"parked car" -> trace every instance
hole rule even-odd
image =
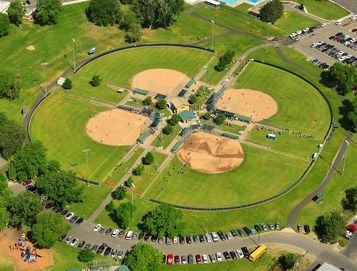
[[[298,224],[297,227],[298,232],[303,232],[303,226],[300,224]]]
[[[185,243],[185,238],[182,236],[180,236],[179,239],[179,243],[181,244],[185,244],[186,242]]]
[[[85,244],[84,249],[86,249],[90,250],[92,246],[90,243],[86,243],[86,246]]]
[[[171,265],[173,264],[174,256],[172,253],[168,253],[170,254],[167,254],[166,259],[166,264]]]
[[[84,219],[85,218],[80,217],[76,222],[75,220],[75,224],[79,225],[83,223]]]
[[[245,258],[244,257],[244,256],[243,252],[239,249],[237,249],[236,252],[239,259]]]
[[[201,243],[205,242],[205,238],[204,235],[199,235],[199,240]]]
[[[101,224],[98,224],[94,226],[93,230],[95,231],[99,231],[101,227]]]
[[[72,212],[70,212],[66,214],[64,218],[67,220],[70,220],[74,215],[74,213]]]
[[[216,258],[218,262],[222,262],[223,258],[222,259],[222,254],[219,252],[216,253]]]
[[[260,226],[256,224],[257,225],[254,225],[255,230],[258,232],[262,231],[261,230]]]
[[[101,227],[98,232],[101,234],[105,232],[106,230],[106,228],[105,227]]]
[[[201,255],[197,254],[196,253],[195,258],[196,264],[198,264],[202,263]]]
[[[194,237],[193,235],[193,242],[197,243],[198,241],[199,243],[199,237],[195,235]]]
[[[187,244],[191,244],[192,242],[192,240],[190,236],[186,236],[186,242]]]
[[[212,234],[212,238],[213,242],[218,242],[219,241],[219,237],[217,233],[216,232],[212,232],[211,236]],[[208,240],[207,241],[208,243]]]
[[[117,253],[117,248],[116,250],[115,248],[111,250],[110,255],[112,257],[116,257]]]
[[[206,236],[205,237],[207,242],[210,243],[212,242],[212,236],[210,234],[206,234]]]
[[[180,264],[180,256],[179,255],[175,255],[174,258],[175,265],[176,264]]]
[[[175,236],[174,238],[173,236],[173,244],[178,244],[179,240],[179,238]]]
[[[249,256],[249,251],[247,247],[242,247],[241,249],[243,253],[244,257],[248,258]]]
[[[188,264],[193,264],[193,256],[194,255],[190,254],[187,256],[188,260]]]
[[[127,240],[130,240],[133,234],[133,231],[128,231],[125,236],[126,241]]]
[[[103,244],[99,246],[96,251],[98,254],[102,254],[102,253],[104,250],[106,246]]]
[[[251,235],[252,233],[250,229],[248,227],[244,226],[243,228],[244,232],[248,235]]]
[[[280,230],[280,223],[276,222],[278,223],[275,223],[275,228],[276,230]]]
[[[70,236],[67,236],[64,240],[64,242],[68,244],[72,241],[73,237],[69,235]]]
[[[78,216],[73,216],[70,220],[69,218],[69,222],[72,223],[76,222],[76,221],[78,218]]]
[[[112,232],[113,231],[112,228],[108,228],[105,232],[105,235],[110,235]]]
[[[226,261],[227,260],[231,260],[232,259],[230,253],[228,251],[224,251],[223,254],[223,255]]]
[[[115,238],[117,237],[120,231],[118,230],[120,229],[114,229],[111,234],[112,237]]]
[[[79,242],[77,247],[82,249],[84,247],[85,243],[85,241],[81,241]]]
[[[91,251],[95,253],[96,251],[97,253],[98,245],[96,244],[94,244],[91,249]]]
[[[208,263],[209,261],[208,255],[207,254],[203,254],[202,257],[202,262],[204,263]]]
[[[210,254],[209,256],[212,263],[216,263],[217,262],[217,258],[215,254]]]
[[[187,256],[186,255],[182,255],[181,258],[181,263],[183,264],[187,264]]]
[[[71,246],[74,246],[78,243],[79,239],[77,238],[73,238],[70,243]]]
[[[311,232],[310,227],[309,225],[305,224],[304,226],[304,230],[306,234],[309,234]]]
[[[124,255],[124,251],[123,250],[119,250],[117,253],[117,257],[118,259],[122,259]]]
[[[109,256],[112,249],[108,246],[107,246],[104,251],[104,256]]]
[[[237,237],[239,234],[237,229],[233,229],[232,231],[231,229],[231,233],[233,237]]]

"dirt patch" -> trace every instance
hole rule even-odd
[[[27,46],[26,49],[30,51],[34,51],[35,50],[35,46],[31,45],[29,46]]]
[[[136,141],[140,134],[146,129],[150,119],[144,116],[119,109],[113,109],[108,111],[102,112],[91,118],[88,122],[86,126],[86,131],[89,136],[93,139],[103,144],[110,145],[118,146],[127,145],[133,145]]]
[[[170,99],[177,96],[179,92],[190,80],[190,78],[184,74],[178,71],[170,69],[150,69],[139,73],[135,75],[132,81],[132,88],[134,89],[136,88],[148,90],[150,92],[149,95],[154,97],[158,93],[165,95]]]
[[[231,139],[201,132],[199,132],[191,135],[185,142],[178,152],[177,155],[180,161],[188,167],[195,170],[206,173],[221,173],[230,171],[239,166],[244,161],[244,153],[240,143],[238,141]]]
[[[276,101],[270,96],[262,92],[253,90],[245,89],[229,89],[224,92],[222,97],[218,100],[216,104],[216,108],[222,110],[230,112],[237,114],[251,117],[253,121],[257,122],[262,120],[267,119],[277,113],[278,109],[278,105]]]
[[[22,232],[14,230],[8,230],[0,233],[0,255],[4,257],[8,257],[12,259],[16,267],[16,271],[29,271],[38,270],[54,265],[52,254],[50,250],[42,249],[37,249],[36,254],[42,257],[35,257],[36,261],[32,263],[24,262],[24,260],[21,256],[21,250],[19,247],[15,249],[14,245],[17,241],[19,237],[21,237]],[[29,241],[25,241],[23,248],[30,246],[32,249],[33,245]]]

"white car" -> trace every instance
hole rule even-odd
[[[213,242],[218,242],[219,241],[219,237],[217,233],[216,232],[212,232],[211,234],[212,236]]]
[[[73,238],[71,242],[70,243],[71,246],[74,246],[78,243],[79,239],[77,238]]]
[[[212,242],[212,238],[210,234],[206,234],[206,240],[209,244],[210,243]]]
[[[117,237],[119,233],[119,229],[114,229],[111,235],[113,238]]]
[[[93,230],[96,232],[100,230],[101,226],[101,224],[98,224],[94,226]]]
[[[217,251],[216,256],[218,262],[222,262],[223,258],[222,259],[222,255],[219,251],[218,253]]]
[[[216,263],[217,261],[216,255],[215,254],[211,254],[210,257],[210,259],[212,263]]]
[[[133,231],[128,231],[126,234],[125,238],[126,240],[130,240],[131,239],[133,235]]]
[[[239,259],[245,258],[244,257],[244,256],[243,252],[239,249],[237,249],[236,252]]]
[[[74,215],[74,213],[72,212],[70,212],[66,214],[65,217],[66,220],[70,220]]]
[[[352,237],[353,233],[351,231],[347,230],[346,233],[346,235],[345,235],[347,239],[350,239]]]
[[[177,239],[179,238],[175,236],[174,238],[173,236],[173,244],[178,244],[179,239]]]
[[[203,254],[202,257],[202,262],[204,263],[208,263],[209,262],[208,257],[206,254]]]

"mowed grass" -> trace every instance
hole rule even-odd
[[[184,205],[200,207],[227,206],[236,205],[255,201],[270,197],[283,189],[298,179],[307,166],[307,162],[252,147],[247,145],[243,145],[245,155],[243,163],[237,168],[230,172],[219,174],[206,174],[186,168],[183,165],[176,157],[156,181],[152,185],[145,196],[161,200],[166,202]]]
[[[283,15],[274,25],[283,31],[287,34],[290,34],[298,30],[317,25],[319,24],[319,22],[315,20],[295,12],[284,12]]]
[[[195,76],[199,71],[209,60],[213,55],[212,53],[196,49],[192,49],[175,47],[159,47],[149,48],[135,48],[121,52],[114,53],[99,59],[91,63],[78,73],[88,77],[97,74],[107,82],[117,85],[130,88],[132,79],[139,72],[150,69],[161,68],[172,69],[177,70],[185,74],[189,77]]]
[[[87,101],[64,95],[61,89],[49,97],[37,110],[33,118],[31,125],[31,136],[33,140],[40,140],[47,149],[48,157],[59,161],[64,169],[70,169],[87,178],[101,182],[106,175],[123,156],[130,147],[118,147],[101,144],[93,140],[87,135],[85,130],[86,124],[93,114],[108,110],[108,108],[97,106]],[[88,169],[87,166],[87,155],[82,151],[86,149],[90,149],[88,156]]]
[[[167,135],[162,132],[158,135],[152,143],[151,145],[157,147],[161,147],[165,149],[170,145],[173,140],[181,131],[182,130],[180,126],[178,125],[176,125],[170,135]]]
[[[309,13],[313,14],[325,19],[330,20],[338,19],[347,15],[348,15],[348,11],[343,8],[340,6],[330,1],[326,1],[306,0],[297,0],[296,2],[304,4],[304,5]]]
[[[296,132],[308,134],[320,139],[323,138],[329,126],[330,118],[327,104],[319,92],[306,82],[299,78],[287,72],[263,64],[255,63],[251,63],[240,76],[235,84],[236,88],[246,88],[261,91],[273,97],[278,105],[278,113],[268,119],[263,121],[263,123],[281,128],[287,128]]]
[[[317,145],[322,142],[315,139],[302,137],[296,134],[292,134],[287,132],[288,131],[283,131],[279,134],[278,132],[270,131],[266,129],[261,130],[255,129],[250,132],[249,136],[248,141],[262,145],[268,147],[273,150],[281,151],[283,152],[301,157],[303,159],[309,160],[314,152],[317,151]],[[266,138],[268,133],[272,133],[276,135],[276,140],[270,140]]]
[[[15,267],[14,263],[12,259],[7,257],[0,257],[0,270],[3,271],[15,271]]]

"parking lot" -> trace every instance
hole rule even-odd
[[[336,35],[338,33],[342,33],[349,36],[353,39],[357,39],[357,32],[352,32],[353,29],[357,28],[357,20],[346,19],[338,25],[334,23],[329,23],[322,27],[316,30],[312,33],[297,36],[298,40],[291,44],[292,48],[293,47],[307,56],[308,60],[314,59],[318,59],[320,62],[324,62],[330,66],[337,61],[339,61],[338,58],[332,56],[315,48],[311,47],[312,44],[322,42],[334,46],[337,50],[349,55],[357,57],[357,51],[354,49],[349,47],[344,44],[332,39],[330,41],[329,37]]]

